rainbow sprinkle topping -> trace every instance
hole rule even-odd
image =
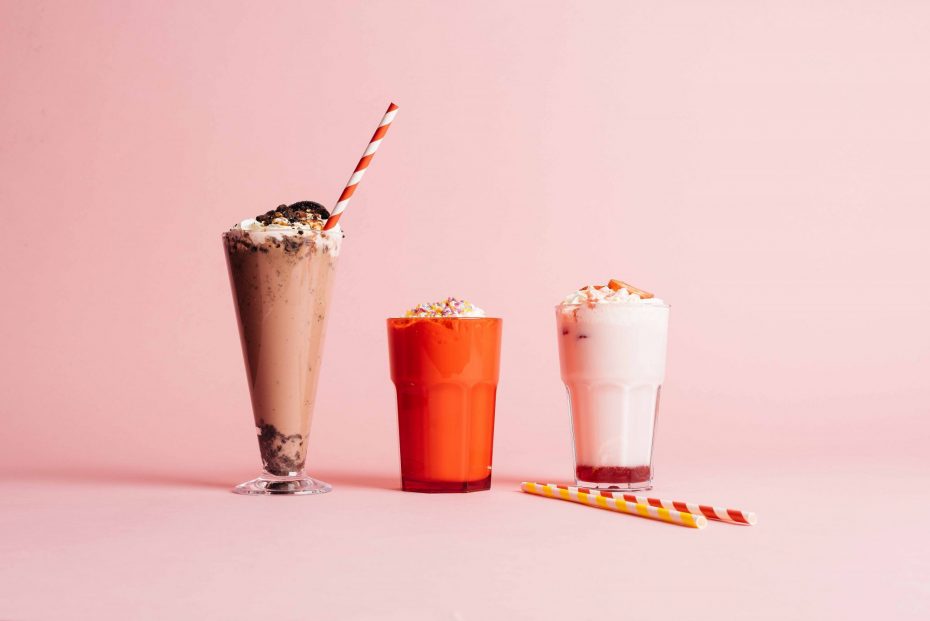
[[[452,297],[449,297],[444,300],[439,302],[425,303],[419,305],[407,311],[405,317],[485,317],[484,311],[480,308],[467,301]]]

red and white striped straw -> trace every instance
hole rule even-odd
[[[395,104],[391,103],[349,180],[332,211],[323,230],[328,230],[335,227],[349,202],[380,144],[395,117],[398,108]]]
[[[589,488],[581,488],[569,486],[557,486],[562,489],[572,490],[578,490],[588,493],[597,493],[607,497],[618,498],[638,504],[646,504],[651,506],[691,513],[697,515],[703,515],[708,519],[735,524],[752,525],[757,524],[757,517],[755,513],[735,509],[710,506],[671,500],[660,499],[604,490],[596,490]]]

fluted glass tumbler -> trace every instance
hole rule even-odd
[[[391,379],[396,386],[402,482],[402,490],[421,492],[468,492],[490,489],[491,478],[494,417],[499,368],[502,320],[498,318],[470,317],[417,317],[387,319]]]
[[[665,305],[605,304],[591,305],[561,305],[556,308],[561,375],[569,396],[573,432],[576,485],[600,489],[639,490],[651,489],[653,481],[653,446],[660,391],[665,373],[669,308]]]

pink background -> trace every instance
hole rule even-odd
[[[930,612],[926,542],[930,264],[930,5],[922,2],[402,2],[278,3],[6,2],[0,4],[0,203],[8,230],[0,250],[4,293],[0,313],[0,619],[165,618],[393,619],[594,618],[601,614],[770,618],[826,616],[924,618]],[[311,448],[311,470],[337,487],[320,498],[239,498],[225,490],[256,472],[258,458],[219,234],[235,222],[284,202],[313,198],[332,205],[389,100],[401,106],[397,120],[343,220],[348,234],[339,270]],[[657,495],[740,506],[760,514],[755,529],[712,525],[702,533],[515,493],[518,480],[566,481],[571,475],[568,411],[559,378],[552,306],[571,289],[612,276],[655,291],[673,305],[669,363],[657,443]],[[399,493],[393,388],[388,379],[384,318],[421,301],[455,294],[471,299],[505,321],[493,491],[463,497]]]

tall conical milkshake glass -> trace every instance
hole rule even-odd
[[[333,277],[343,235],[339,222],[397,113],[398,107],[391,102],[330,214],[320,203],[308,201],[285,205],[239,224],[223,236],[230,278],[237,315],[256,428],[264,471],[258,478],[238,485],[233,491],[242,494],[318,494],[330,491],[332,487],[307,475],[304,471],[311,423],[321,363],[324,333]]]
[[[311,213],[282,206],[265,222],[248,219],[223,235],[225,251],[237,317],[259,448],[264,469],[259,478],[238,485],[233,491],[242,494],[315,494],[330,491],[330,486],[307,475],[305,469],[308,443],[321,365],[325,327],[334,273],[343,235],[339,227],[323,232],[319,218],[315,219]]]

